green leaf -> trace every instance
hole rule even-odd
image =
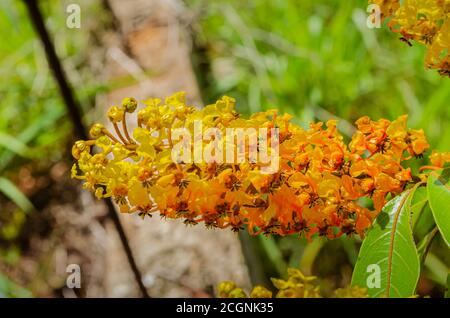
[[[423,209],[424,208],[428,201],[428,195],[426,187],[418,187],[415,191],[412,198],[411,203],[412,221],[413,227],[417,222],[419,218]]]
[[[438,232],[438,228],[436,226],[434,229],[427,234],[419,241],[417,241],[417,250],[421,264],[423,264],[426,258],[432,243],[435,237]]]
[[[434,219],[445,242],[450,246],[450,181],[449,183],[450,175],[450,169],[446,169],[444,170],[431,172],[427,184],[428,196],[430,205]]]
[[[416,242],[419,242],[423,240],[427,234],[431,232],[435,225],[434,219],[428,201],[428,195],[427,188],[421,186],[416,189],[413,195],[411,203],[412,223],[414,237]]]
[[[1,146],[21,156],[26,157],[29,152],[29,148],[17,138],[14,137],[8,134],[1,132],[0,133],[0,146]]]
[[[353,286],[367,287],[369,296],[374,297],[386,296],[387,297],[408,297],[414,294],[420,273],[420,265],[415,244],[413,239],[411,225],[411,202],[415,188],[404,192],[387,203],[377,218],[373,226],[369,231],[362,245],[354,271],[352,281]],[[379,271],[373,270],[371,269],[379,269]]]
[[[52,125],[64,115],[64,108],[54,106],[50,109],[53,111],[44,114],[44,115],[37,118],[24,130],[17,136],[18,141],[22,144],[26,144],[30,142],[38,136],[43,131]],[[14,158],[14,152],[10,151],[6,151],[1,153],[0,158],[0,171],[6,168],[8,165]]]
[[[432,252],[429,252],[425,260],[424,265],[424,272],[428,278],[440,285],[445,286],[447,278],[448,272],[448,266]]]
[[[33,205],[29,200],[16,186],[16,185],[9,180],[3,177],[0,177],[0,192],[1,192],[12,201],[20,208],[25,212],[29,212],[35,209]]]
[[[447,280],[446,289],[445,298],[450,298],[450,272],[447,276]]]

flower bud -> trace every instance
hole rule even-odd
[[[218,293],[220,298],[228,298],[230,293],[236,288],[236,284],[233,282],[227,281],[223,281],[225,282],[221,282],[218,286]]]
[[[96,139],[104,135],[104,129],[105,129],[104,125],[97,123],[93,125],[90,130],[89,133],[91,136],[91,137]]]
[[[262,286],[255,286],[252,291],[250,295],[250,298],[271,298],[272,296],[272,292]]]
[[[125,111],[129,113],[133,113],[136,109],[137,107],[137,103],[136,99],[132,97],[127,97],[129,98],[124,98],[122,101],[122,105]]]
[[[89,151],[90,148],[89,147],[86,143],[86,142],[82,140],[77,140],[79,141],[76,141],[72,148],[72,156],[76,159],[78,160],[80,157],[82,152],[87,151]]]
[[[229,295],[229,298],[247,298],[247,296],[245,292],[241,288],[237,288],[233,290],[232,290]]]
[[[124,110],[120,108],[117,106],[112,106],[108,111],[107,115],[110,121],[114,123],[117,123],[122,121],[124,117]]]

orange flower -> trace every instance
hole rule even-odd
[[[312,123],[308,130],[290,123],[291,115],[278,116],[276,110],[255,114],[248,119],[241,118],[234,109],[235,101],[227,96],[201,110],[185,104],[184,94],[179,93],[164,100],[152,99],[145,101],[146,107],[138,110],[137,127],[131,135],[126,129],[125,116],[135,111],[138,106],[134,99],[125,99],[122,106],[113,106],[108,114],[117,137],[97,123],[91,130],[92,140],[75,142],[72,153],[77,162],[72,169],[72,176],[85,181],[84,187],[95,193],[97,197],[113,197],[122,212],[138,212],[143,218],[158,211],[163,217],[183,219],[186,224],[193,225],[202,222],[208,227],[229,228],[236,231],[246,228],[252,235],[258,233],[285,235],[297,233],[308,238],[318,235],[330,238],[356,234],[362,235],[385,204],[387,195],[397,195],[414,180],[410,169],[402,166],[402,162],[422,155],[429,147],[422,130],[411,130],[406,126],[407,115],[392,121],[381,119],[375,122],[365,115],[356,122],[357,129],[348,146],[337,129],[336,121]],[[224,134],[229,127],[245,128],[278,127],[280,132],[278,153],[274,153],[279,161],[279,170],[271,174],[262,173],[263,163],[245,161],[236,163],[174,161],[171,156],[173,148],[172,129],[183,127],[189,132],[194,131],[194,120],[201,120],[204,127],[217,129]],[[433,165],[441,167],[450,160],[450,154],[433,153],[430,158]],[[362,196],[373,200],[373,212],[359,203]],[[200,140],[205,149],[215,140]],[[257,139],[257,154],[262,151],[261,141]],[[100,151],[91,155],[92,147],[97,147]],[[123,131],[117,125],[120,121]]]
[[[373,3],[380,6],[382,20],[390,18],[388,25],[391,30],[401,35],[401,40],[411,46],[414,41],[426,46],[427,50],[425,61],[426,67],[438,70],[439,74],[443,75],[450,76],[450,2],[447,0],[407,0],[403,1],[395,0],[369,0],[369,3]]]

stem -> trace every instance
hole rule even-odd
[[[134,143],[133,139],[130,136],[128,131],[127,126],[125,115],[124,116],[124,117],[122,121],[122,127],[124,131],[125,135],[126,139],[127,137],[128,142],[132,144],[133,143]]]
[[[171,129],[169,126],[168,131],[168,141],[170,148],[173,148],[172,135]]]
[[[104,129],[103,132],[106,136],[110,138],[114,143],[120,143],[118,139],[117,141],[117,137],[116,139],[107,129]]]
[[[120,139],[125,145],[129,143],[123,136],[120,131],[118,126],[117,123],[114,122],[113,125],[116,133]]]
[[[123,247],[128,260],[128,262],[133,273],[136,281],[143,297],[144,298],[151,298],[146,288],[143,283],[142,276],[136,264],[134,256],[130,247],[128,243],[128,239],[121,224],[118,216],[111,199],[103,199],[108,208],[108,215],[112,220],[115,226],[120,238]]]
[[[419,171],[422,172],[424,170],[437,170],[441,169],[441,167],[431,166],[423,166],[421,167],[420,167]]]

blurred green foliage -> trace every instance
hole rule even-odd
[[[28,290],[21,287],[14,283],[6,277],[0,273],[0,298],[28,298],[32,297],[32,293]]]
[[[199,13],[199,34],[195,34],[197,44],[206,48],[206,55],[209,60],[212,75],[204,93],[204,102],[212,100],[225,93],[237,98],[240,111],[248,113],[270,108],[277,108],[296,115],[303,124],[313,120],[326,120],[333,116],[346,120],[341,126],[344,133],[351,133],[350,125],[360,116],[368,115],[376,119],[383,118],[393,119],[402,114],[408,114],[410,126],[424,129],[433,147],[442,151],[450,149],[449,109],[450,91],[450,80],[424,68],[424,48],[417,44],[410,48],[385,26],[380,29],[367,28],[367,0],[341,0],[302,1],[290,0],[228,1],[215,0],[211,1],[188,1]]]
[[[30,200],[21,190],[17,184],[24,166],[33,174],[47,174],[51,166],[57,162],[68,158],[68,146],[72,138],[71,125],[55,82],[47,63],[43,48],[34,30],[22,1],[12,0],[2,0],[0,4],[0,66],[0,150],[0,258],[2,263],[14,266],[20,259],[21,252],[18,240],[27,217],[35,208]],[[77,1],[83,8],[83,31],[66,28],[66,5],[73,2],[52,0],[39,2],[58,55],[63,63],[64,68],[85,113],[89,113],[89,107],[96,93],[101,87],[93,73],[85,68],[93,35],[88,32],[97,24],[103,22],[101,14],[91,18],[102,4],[98,1]],[[23,297],[27,294],[0,275],[0,296]]]
[[[68,134],[68,123],[61,119],[64,113],[63,107],[47,66],[44,54],[30,24],[28,21],[24,6],[19,2],[6,0],[0,4],[0,37],[7,40],[0,42],[0,74],[4,80],[0,82],[0,93],[2,97],[0,101],[0,140],[7,140],[0,146],[0,168],[3,169],[10,165],[12,160],[19,158],[26,159],[30,157],[45,156],[44,151],[48,155],[60,156],[60,151],[54,145]]]
[[[44,52],[29,20],[25,7],[20,1],[10,0],[0,2],[0,38],[5,40],[0,42],[0,75],[3,79],[0,84],[0,171],[11,166],[17,166],[32,159],[45,159],[54,162],[61,158],[65,144],[71,133],[71,125],[65,113],[64,106],[46,61]],[[70,29],[66,27],[66,5],[70,2],[53,0],[51,1],[40,1],[47,25],[54,40],[54,44],[59,56],[63,62],[67,75],[76,88],[76,92],[82,103],[84,110],[88,110],[88,105],[97,86],[94,75],[81,69],[87,58],[91,39],[88,32],[90,26],[85,26],[87,32],[80,32],[76,29]],[[96,6],[83,0],[85,10],[92,9]]]

